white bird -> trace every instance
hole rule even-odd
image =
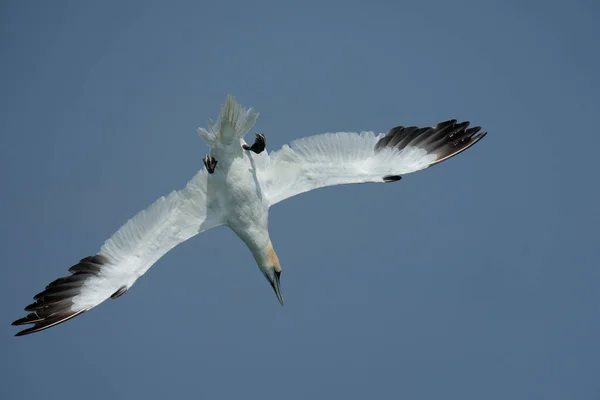
[[[198,132],[211,148],[204,160],[206,168],[199,171],[184,188],[161,198],[129,220],[107,240],[96,255],[85,258],[69,269],[71,275],[56,279],[34,298],[35,302],[25,308],[29,313],[26,317],[13,321],[13,325],[34,325],[15,334],[19,336],[44,330],[68,320],[96,306],[109,298],[116,299],[127,291],[153,264],[174,247],[201,232],[223,225],[229,226],[244,242],[252,253],[259,268],[271,285],[279,301],[283,305],[280,283],[281,266],[268,233],[268,215],[269,207],[292,196],[322,187],[343,184],[373,182],[395,182],[403,175],[420,170],[441,162],[467,149],[485,136],[478,126],[468,129],[469,122],[445,121],[433,127],[422,128],[397,126],[386,134],[337,132],[305,137],[270,154],[265,151],[265,136],[257,133],[254,145],[248,146],[243,138],[256,122],[259,113],[237,104],[233,97],[228,96],[215,124],[209,119],[207,129],[198,128]]]

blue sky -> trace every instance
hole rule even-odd
[[[598,236],[600,193],[596,161],[600,142],[596,119],[600,104],[598,3],[590,1],[501,1],[327,2],[116,2],[3,2],[0,6],[0,150],[2,267],[0,271],[0,399],[208,398],[295,399],[313,398],[506,399],[598,399],[600,350]],[[158,197],[184,185],[201,166],[207,149],[194,130],[216,115],[228,92],[262,114],[254,130],[266,133],[268,149],[275,149],[295,138],[330,131],[387,130],[396,125],[431,125],[449,118],[466,119],[490,132],[482,142],[454,159],[389,185],[357,185],[323,189],[290,199],[271,209],[270,232],[284,270],[281,281],[286,304],[282,309],[242,242],[227,228],[209,231],[183,244],[160,260],[127,294],[65,324],[36,335],[16,339],[10,324],[35,294],[81,258],[94,253],[119,226]]]

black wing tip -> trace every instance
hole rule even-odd
[[[438,158],[428,166],[435,165],[460,153],[472,146],[485,136],[487,132],[477,133],[482,129],[478,125],[469,129],[470,121],[466,121],[460,122],[456,119],[450,119],[439,123],[433,127],[423,128],[419,128],[415,126],[403,127],[405,126],[397,126],[393,128],[376,143],[374,150],[377,152],[386,148],[391,148],[400,151],[407,147],[413,147],[420,148],[431,154],[435,154]],[[388,177],[383,177],[384,181]]]
[[[452,144],[451,148],[442,149],[438,159],[430,164],[430,166],[436,165],[457,155],[463,152],[473,146],[487,135],[487,131],[477,134],[474,132],[469,135],[464,136],[463,138]],[[481,129],[478,127],[477,132]],[[457,144],[457,143],[463,140],[462,142]]]
[[[31,323],[27,316],[22,318],[18,319],[12,322],[11,325],[12,326],[18,326],[27,324]]]
[[[87,311],[90,308],[84,308],[84,309],[61,314],[53,318],[48,318],[38,322],[34,326],[20,331],[15,334],[15,337],[23,336],[42,331],[49,328],[67,321]],[[19,320],[13,322],[12,325],[21,325],[35,323],[33,322],[19,322],[24,319],[28,318],[26,317]]]
[[[81,289],[88,278],[98,275],[103,265],[109,262],[108,258],[101,254],[96,255],[84,258],[77,264],[70,268],[71,275],[59,278],[55,280],[46,286],[45,290],[39,293],[34,296],[34,302],[25,307],[25,311],[31,312],[26,316],[16,320],[10,325],[15,326],[32,324],[33,326],[19,332],[14,336],[22,336],[41,331],[64,322],[88,310],[90,307],[78,310],[72,310],[73,302],[73,298],[81,293]],[[118,291],[120,296],[127,290],[122,287]]]

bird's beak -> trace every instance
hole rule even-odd
[[[280,302],[281,306],[283,306],[283,298],[281,293],[280,284],[280,277],[281,271],[274,271],[274,278],[271,284],[274,290],[279,302]]]

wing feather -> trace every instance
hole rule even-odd
[[[448,120],[433,127],[399,126],[393,128],[386,134],[376,135],[372,132],[350,133],[346,132],[328,133],[306,137],[292,142],[290,146],[285,145],[278,151],[264,157],[257,163],[259,180],[271,205],[298,194],[323,187],[343,184],[373,182],[391,182],[399,180],[402,175],[429,167],[456,155],[473,145],[485,136],[487,132],[479,133],[480,127],[468,129],[469,122],[458,123],[454,120]]]
[[[127,291],[154,263],[175,246],[201,232],[222,224],[219,210],[215,209],[207,196],[206,170],[202,170],[181,190],[171,192],[167,197],[162,197],[128,221],[104,243],[98,254],[84,258],[78,263],[70,268],[71,275],[59,278],[47,285],[45,289],[34,297],[35,302],[27,306],[25,310],[31,312],[25,317],[14,321],[13,325],[34,325],[16,334],[20,336],[40,331],[64,322],[94,307],[110,297],[117,298]]]

